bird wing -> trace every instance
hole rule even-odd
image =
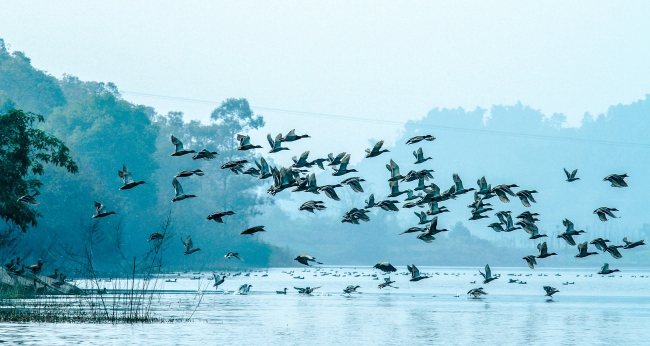
[[[186,241],[186,246],[188,249],[189,250],[193,248],[193,242],[190,235],[189,237],[188,235],[188,237]]]
[[[183,150],[183,143],[179,140],[173,135],[171,137],[171,141],[175,146],[175,151],[179,151]]]
[[[175,190],[175,195],[178,196],[183,195],[184,193],[182,187],[176,178],[174,178],[172,182],[172,184]]]
[[[350,154],[347,154],[341,161],[339,167],[339,171],[344,171],[346,170],[349,163],[350,158]]]
[[[580,254],[585,254],[587,251],[587,242],[583,242],[585,243],[578,244],[577,247]]]
[[[575,177],[577,173],[578,169],[576,169],[572,171],[570,178],[575,178]]]
[[[384,142],[383,140],[382,140],[378,142],[373,146],[372,151],[373,152],[378,152],[381,148]]]
[[[279,148],[281,145],[282,139],[282,135],[280,132],[275,138],[275,139],[274,143],[276,148]]]
[[[395,195],[399,193],[399,190],[398,181],[390,181],[389,184],[391,190],[391,194]]]
[[[271,149],[275,149],[275,143],[272,138],[270,133],[268,134],[267,135],[267,139],[271,148]]]
[[[462,181],[460,178],[458,174],[454,173],[453,176],[453,178],[456,188],[457,191],[461,191],[463,190],[463,186]]]
[[[566,228],[566,232],[569,233],[575,232],[574,231],[574,225],[570,220],[566,219],[563,222],[563,224]]]
[[[500,189],[497,189],[493,192],[495,192],[501,201],[501,202],[505,203],[509,203],[510,201],[507,196],[505,192]]]
[[[486,279],[491,277],[491,270],[489,266],[489,265],[486,264],[485,269],[485,271]]]
[[[571,174],[568,172],[566,168],[564,168],[565,176],[566,174],[567,179],[570,179],[571,178]]]
[[[304,165],[307,163],[307,159],[310,152],[311,151],[306,151],[302,153],[297,163],[301,163],[299,164]]]
[[[105,206],[100,203],[95,201],[94,204],[94,205],[96,209],[96,214],[100,214],[101,211],[104,207]]]
[[[609,271],[609,265],[608,263],[604,263],[604,264],[601,268],[601,272],[605,272]]]
[[[525,207],[530,207],[531,205],[526,195],[524,194],[519,194],[518,196],[520,199],[522,203]]]
[[[429,232],[436,231],[437,229],[438,218],[436,215],[432,220],[430,225],[429,228]]]
[[[601,210],[597,211],[597,214],[600,220],[604,222],[605,222],[609,219],[607,219],[607,215]]]
[[[616,259],[619,259],[623,257],[616,247],[607,247],[606,250],[608,252]]]

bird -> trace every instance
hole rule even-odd
[[[399,171],[399,166],[391,159],[389,164],[386,165],[386,167],[391,173],[391,177],[388,181],[396,181],[401,179],[405,177],[401,175]]]
[[[566,168],[564,168],[564,172],[565,172],[567,178],[566,181],[568,182],[572,182],[580,179],[581,178],[576,178],[576,175],[578,170],[576,169],[569,173]]]
[[[422,227],[411,227],[405,231],[399,234],[414,233],[423,232],[427,230],[426,228]]]
[[[629,176],[626,174],[611,174],[604,178],[603,181],[608,181],[610,182],[612,187],[616,187],[621,188],[626,187],[629,185],[623,180]]]
[[[540,253],[538,253],[540,254],[536,257],[541,259],[556,255],[558,254],[554,253],[548,253],[547,243],[545,242],[542,243],[538,244],[537,247]]]
[[[378,269],[386,273],[393,272],[397,271],[397,269],[392,265],[388,262],[380,262],[375,265],[372,267]]]
[[[414,213],[419,219],[418,225],[419,224],[426,224],[430,222],[432,221],[427,219],[427,214],[426,212],[422,212],[418,213],[419,212],[414,212]]]
[[[298,256],[294,259],[294,260],[304,265],[309,266],[310,266],[309,261],[314,262],[318,264],[324,264],[321,262],[316,261],[316,258],[307,254],[302,254]]]
[[[494,280],[498,279],[498,277],[497,276],[493,277],[491,273],[491,269],[490,269],[489,265],[486,264],[485,269],[485,273],[484,273],[479,270],[479,272],[484,278],[483,284],[486,284]]]
[[[177,138],[173,135],[171,135],[171,142],[174,144],[175,148],[174,152],[169,156],[180,156],[192,153],[196,152],[193,150],[184,149],[183,147],[183,143]]]
[[[247,170],[242,172],[242,174],[247,175],[252,175],[250,176],[258,177],[260,174],[260,170],[257,168],[253,167],[249,167]],[[258,163],[256,162],[255,162],[256,164]]]
[[[613,211],[617,211],[619,210],[615,208],[603,207],[602,207],[597,209],[592,212],[597,215],[601,221],[605,222],[608,221],[608,216],[614,218],[619,218],[613,214]]]
[[[558,235],[557,238],[561,238],[565,240],[569,245],[574,246],[577,244],[573,238],[573,236],[585,233],[585,231],[581,230],[576,231],[574,228],[574,225],[570,220],[566,219],[562,221],[565,227],[566,227],[566,231],[563,233]]]
[[[473,296],[474,299],[478,299],[482,296],[480,295],[485,295],[489,294],[485,292],[482,287],[478,287],[480,288],[475,288],[468,291],[467,294]]]
[[[390,279],[390,277],[386,277],[388,278],[384,278],[384,282],[378,285],[378,288],[381,289],[388,287],[397,288],[395,289],[399,288],[391,285],[394,283],[396,282]]]
[[[375,206],[380,208],[386,211],[399,211],[399,209],[395,204],[400,202],[396,200],[383,200],[381,201],[376,203]]]
[[[359,177],[351,177],[344,180],[339,184],[343,185],[347,185],[350,186],[353,191],[356,192],[363,193],[364,191],[360,183],[360,182],[364,182],[365,180]]]
[[[236,214],[232,211],[226,211],[222,212],[216,212],[211,214],[206,217],[206,220],[212,220],[218,223],[223,223],[223,219],[221,219],[225,216],[233,215]]]
[[[240,286],[238,290],[238,294],[243,295],[245,295],[249,293],[250,289],[251,287],[252,289],[252,285],[246,284],[244,284]]]
[[[160,240],[164,239],[164,235],[160,233],[156,232],[155,232],[151,234],[147,241],[147,242],[151,242],[153,240]]]
[[[218,289],[218,286],[224,283],[225,281],[226,276],[224,275],[220,278],[215,274],[213,272],[213,278],[215,282],[212,286],[216,288],[214,289]]]
[[[261,156],[259,164],[256,160],[255,163],[256,165],[260,171],[258,178],[259,179],[266,179],[273,176],[268,165],[267,161],[262,157]]]
[[[620,272],[620,270],[618,269],[611,270],[609,269],[609,265],[608,263],[604,263],[604,264],[601,268],[601,269],[598,273],[598,274],[603,275],[607,275],[611,274],[615,272]]]
[[[334,173],[331,174],[334,176],[340,176],[353,172],[357,172],[357,170],[355,169],[347,169],[347,167],[349,163],[350,158],[350,154],[348,154],[342,159],[341,160],[338,168],[334,168]]]
[[[378,142],[371,148],[366,149],[365,152],[367,153],[366,158],[370,158],[378,156],[381,154],[390,151],[387,149],[381,149],[381,148],[384,143],[383,139],[382,140]]]
[[[514,187],[519,187],[515,184],[511,184],[509,185],[505,184],[501,184],[493,188],[490,192],[491,193],[496,194],[503,203],[509,203],[510,201],[507,195],[514,196],[512,197],[516,196],[514,192],[510,189]]]
[[[324,185],[320,187],[316,188],[318,192],[322,192],[328,197],[334,200],[339,201],[340,201],[340,199],[336,193],[334,189],[342,186],[340,184],[336,184],[334,185]]]
[[[424,158],[424,156],[422,148],[421,147],[417,149],[419,150],[413,152],[414,157],[415,155],[416,161],[414,164],[419,164],[427,161],[433,159],[430,157]]]
[[[33,273],[35,274],[39,274],[41,272],[43,264],[43,260],[39,258],[36,264],[31,265],[27,267],[24,267],[29,270]]]
[[[417,267],[413,264],[411,265],[407,265],[407,268],[408,270],[411,274],[411,278],[409,281],[415,282],[431,277],[424,275],[420,275],[420,273]]]
[[[235,161],[230,161],[224,164],[219,168],[224,169],[228,169],[234,174],[242,174],[244,165],[249,162],[246,160],[237,160]]]
[[[36,191],[32,194],[27,194],[20,197],[17,201],[18,202],[20,202],[33,205],[37,205],[40,203],[34,198],[41,193],[37,191]]]
[[[323,286],[319,286],[317,287],[308,287],[304,288],[294,287],[294,289],[298,290],[299,295],[300,294],[311,295],[311,293],[317,289],[321,288]]]
[[[644,240],[633,242],[628,241],[627,237],[623,238],[623,240],[625,244],[624,249],[631,249],[638,246],[645,245]]]
[[[553,287],[549,286],[543,286],[543,288],[546,292],[546,295],[544,296],[548,296],[552,298],[553,294],[560,292],[560,291]]]
[[[495,196],[491,191],[492,191],[491,185],[488,184],[484,175],[483,177],[477,180],[477,185],[479,186],[479,190],[477,190],[477,193],[483,196],[483,199],[487,199],[491,198]]]
[[[202,170],[198,169],[194,170],[185,170],[178,173],[173,177],[177,178],[188,177],[193,175],[202,176],[204,175],[204,172]]]
[[[282,142],[282,135],[281,133],[276,136],[274,141],[272,138],[270,133],[268,134],[267,135],[267,139],[270,145],[271,149],[268,153],[276,153],[283,150],[289,150],[289,148],[283,147],[281,146]]]
[[[592,255],[596,255],[599,253],[595,252],[588,252],[588,243],[586,242],[582,242],[584,243],[579,244],[578,247],[579,254],[575,255],[576,258],[581,258],[586,257]]]
[[[390,181],[389,184],[389,186],[391,190],[391,193],[386,197],[397,197],[407,192],[406,190],[404,191],[399,191],[399,182],[397,181]]]
[[[299,208],[299,210],[305,210],[314,213],[314,210],[323,210],[327,208],[324,204],[323,206],[323,201],[315,201],[311,200],[302,204]]]
[[[374,194],[371,194],[367,200],[365,200],[366,207],[365,205],[364,209],[369,209],[373,207],[375,207],[375,203]]]
[[[536,258],[535,256],[531,255],[521,258],[525,260],[527,260],[526,261],[528,265],[531,269],[534,269],[534,266],[537,265]]]
[[[341,164],[341,160],[346,156],[346,152],[341,152],[343,153],[339,153],[335,158],[332,153],[328,154],[328,162],[329,160],[328,166],[336,166],[340,164]]]
[[[427,214],[432,216],[440,214],[446,212],[450,212],[445,206],[439,207],[438,202],[434,201],[430,201],[432,202],[429,202],[430,209],[427,212]]]
[[[244,261],[239,257],[239,253],[235,252],[229,252],[223,256],[227,259],[231,259],[229,258],[234,257],[241,261]]]
[[[298,140],[304,138],[310,138],[310,136],[306,134],[304,135],[296,135],[295,133],[295,129],[293,129],[290,131],[283,137],[281,139],[282,142],[290,142]]]
[[[170,201],[174,202],[190,198],[194,198],[198,196],[189,194],[191,195],[184,194],[182,187],[176,178],[174,178],[172,182],[175,191],[175,195],[173,199]]]
[[[264,227],[265,226],[256,226],[247,229],[241,232],[240,235],[253,235],[254,233],[261,232],[265,232]]]
[[[295,157],[297,156],[292,157],[292,161],[295,163],[290,167],[297,168],[301,168],[306,167],[310,164],[308,160],[307,161],[310,151],[306,151],[301,154],[299,158]]]
[[[424,242],[429,243],[435,240],[434,235],[435,235],[442,232],[446,232],[449,230],[445,229],[437,229],[438,218],[437,216],[432,219],[430,224],[429,225],[425,227],[425,231],[417,236],[417,239],[423,240]]]
[[[282,294],[286,295],[287,290],[286,286],[284,289],[280,291],[276,291],[276,294]]]
[[[126,166],[124,164],[122,172],[118,170],[118,175],[123,181],[123,186],[118,189],[123,190],[131,189],[137,186],[145,183],[144,181],[140,181],[136,182],[133,180],[131,172],[128,171]]]
[[[505,230],[502,225],[501,223],[492,223],[487,226],[491,228],[496,232],[505,232]]]
[[[486,215],[482,215],[482,213],[478,213],[478,212],[476,213],[472,213],[472,216],[468,219],[471,220],[478,220],[484,218],[488,218],[490,217]]]
[[[250,142],[250,136],[246,135],[238,134],[237,135],[236,137],[239,142],[239,147],[238,145],[237,150],[243,151],[248,150],[259,148],[262,148],[262,146],[256,145],[252,145]]]
[[[505,227],[502,232],[511,232],[518,229],[521,229],[521,227],[516,227],[514,226],[510,211],[503,211],[495,214],[499,219],[505,226]]]
[[[193,160],[203,159],[206,160],[211,160],[215,158],[215,155],[218,155],[218,152],[214,151],[210,151],[205,148],[204,148],[195,155],[193,156]]]
[[[57,279],[59,275],[58,268],[55,268],[53,274],[46,276],[49,278],[53,279]]]
[[[546,237],[548,236],[544,234],[540,234],[539,231],[538,227],[533,223],[523,220],[520,221],[515,224],[522,226],[523,229],[530,235],[529,239],[537,239],[542,237]]]
[[[186,240],[184,241],[181,237],[181,241],[185,247],[186,251],[185,249],[184,255],[188,255],[201,250],[200,248],[194,248],[191,236],[188,236]]]
[[[357,286],[352,285],[348,285],[343,291],[345,294],[352,295],[350,294],[356,292],[357,289],[361,287],[362,286],[356,285]]]
[[[597,238],[588,243],[596,246],[596,248],[602,251],[606,251],[607,247],[608,247],[607,243],[611,241],[610,240],[601,238]]]
[[[100,203],[95,201],[94,204],[96,211],[92,218],[102,218],[113,214],[117,214],[113,211],[109,212],[102,212],[103,208],[104,210],[104,205],[103,205]]]
[[[519,197],[522,203],[525,207],[529,207],[531,206],[530,202],[536,203],[536,202],[532,194],[538,192],[535,190],[522,190],[514,194],[518,197]]]
[[[417,143],[423,140],[430,141],[432,141],[436,139],[434,136],[430,135],[418,135],[420,136],[415,136],[407,140],[406,144],[408,145]]]
[[[405,201],[409,201],[417,199],[422,197],[422,195],[421,193],[417,195],[414,194],[413,190],[409,189],[407,190],[406,191],[407,197],[405,200]]]
[[[455,186],[455,194],[457,195],[464,194],[468,192],[476,190],[474,188],[464,189],[462,181],[458,174],[454,173],[453,178]]]

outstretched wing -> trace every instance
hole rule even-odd
[[[183,143],[179,140],[173,135],[171,137],[171,141],[175,146],[175,151],[178,151],[176,152],[183,150]]]
[[[267,139],[272,150],[273,149],[275,148],[275,143],[272,138],[270,133],[268,134],[267,135]]]
[[[101,211],[104,207],[105,206],[100,203],[95,201],[94,204],[94,205],[96,209],[96,214],[100,214]]]
[[[490,278],[491,276],[491,270],[489,266],[489,265],[486,264],[485,269],[485,276],[486,274],[487,278]]]
[[[184,193],[182,187],[176,178],[174,178],[172,184],[175,190],[175,192],[176,196],[183,195]]]

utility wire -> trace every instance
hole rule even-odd
[[[388,120],[363,118],[359,117],[300,111],[257,106],[253,106],[254,109],[272,113],[293,114],[291,115],[305,116],[322,119],[328,119],[363,122],[379,124],[438,129],[461,132],[513,137],[572,142],[581,143],[586,143],[643,148],[650,148],[650,144],[599,140],[583,138],[576,138],[535,134],[520,133],[514,132],[487,130],[463,128],[459,127],[417,123],[413,121],[404,122]],[[178,101],[182,102],[209,105],[219,105],[222,103],[214,101],[195,99],[145,93],[126,91],[119,91],[123,94],[144,97]]]

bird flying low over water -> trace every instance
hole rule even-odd
[[[424,275],[420,275],[420,273],[417,267],[413,264],[411,265],[407,265],[407,268],[410,273],[411,273],[411,277],[410,281],[414,282],[419,281],[423,279],[430,278],[429,276]]]
[[[575,255],[576,258],[583,258],[592,255],[596,255],[599,253],[595,252],[588,252],[588,244],[587,242],[583,242],[577,246],[578,248],[579,254]]]
[[[254,233],[261,232],[265,232],[264,227],[265,226],[256,226],[247,229],[241,232],[240,235],[253,235]]]
[[[479,272],[484,278],[484,279],[483,283],[486,284],[494,280],[498,279],[498,277],[493,277],[489,265],[486,264],[485,269],[485,273],[484,273],[479,270]]]
[[[558,254],[554,253],[548,253],[547,244],[548,243],[544,242],[539,244],[538,243],[537,247],[540,253],[540,254],[536,257],[541,259],[556,255]]]
[[[607,275],[611,274],[615,272],[619,272],[621,271],[617,269],[611,270],[609,269],[609,265],[608,263],[604,263],[604,264],[601,268],[601,269],[598,273],[598,274],[603,275]]]
[[[537,265],[536,258],[536,257],[532,255],[528,255],[530,256],[523,257],[524,261],[525,259],[528,265],[531,269],[534,269],[534,266]]]
[[[564,168],[564,171],[567,178],[566,180],[567,182],[571,182],[581,179],[576,177],[576,176],[578,169],[573,170],[571,173],[568,172],[566,168]]]
[[[282,142],[282,135],[281,133],[276,136],[274,141],[270,134],[271,133],[267,134],[267,139],[271,148],[272,149],[268,152],[271,153],[276,153],[283,150],[289,150],[289,148],[283,147],[281,146]]]
[[[184,255],[188,255],[201,250],[200,248],[194,248],[191,236],[188,236],[186,240],[183,240],[181,237],[181,241],[185,247],[186,251],[185,249]]]
[[[306,134],[304,135],[296,135],[295,133],[295,129],[293,129],[290,131],[283,137],[281,139],[282,142],[290,142],[298,140],[304,138],[310,138],[310,136]]]
[[[236,214],[232,211],[227,211],[223,212],[216,212],[211,214],[207,216],[206,220],[212,220],[218,223],[223,223],[222,217],[232,215]]]
[[[378,269],[386,273],[393,272],[397,271],[397,269],[392,265],[388,262],[380,262],[375,265],[372,267]]]
[[[389,278],[391,277],[386,277],[388,278],[384,278],[384,282],[378,285],[378,288],[381,289],[388,287],[390,287],[398,289],[399,287],[392,286],[393,283],[395,283],[395,281],[393,281]]]
[[[623,180],[629,176],[626,174],[611,174],[604,178],[603,181],[608,181],[610,182],[612,187],[617,187],[619,188],[626,187],[629,185]]]
[[[295,260],[300,263],[307,266],[310,266],[309,261],[314,262],[318,264],[324,264],[321,262],[316,261],[316,258],[307,254],[303,254],[298,256],[293,260]]]
[[[250,137],[247,135],[237,134],[237,137],[236,137],[239,142],[239,147],[238,145],[237,150],[243,151],[258,148],[262,148],[262,146],[256,145],[252,145],[250,142]]]
[[[471,295],[474,299],[478,299],[479,298],[483,295],[487,295],[489,294],[485,292],[482,287],[478,287],[480,288],[471,289],[471,290],[467,292],[467,295]]]
[[[135,182],[132,177],[131,172],[128,171],[125,165],[123,165],[123,170],[121,171],[118,170],[118,175],[123,181],[123,186],[119,188],[122,190],[130,189],[141,184],[146,184],[144,183],[146,182],[142,181]]]
[[[362,286],[356,285],[357,286],[351,285],[349,285],[342,291],[346,294],[351,295],[349,294],[357,292],[356,290]]]
[[[214,151],[215,152],[210,151],[205,148],[204,148],[195,155],[193,156],[193,160],[203,159],[206,160],[211,160],[215,158],[215,155],[218,155],[218,152]]]
[[[418,135],[420,136],[415,136],[409,139],[406,143],[407,145],[414,144],[420,142],[424,140],[428,141],[432,141],[436,139],[434,136],[430,135]]]
[[[103,208],[104,210],[104,205],[103,205],[100,203],[95,201],[94,204],[96,211],[92,218],[102,218],[113,214],[117,214],[113,211],[109,212],[102,212]]]
[[[631,249],[638,246],[645,245],[644,240],[633,242],[628,241],[627,237],[626,237],[622,239],[626,245],[625,244],[624,249]]]
[[[615,208],[603,207],[602,207],[597,209],[592,212],[597,215],[601,221],[605,222],[608,221],[608,216],[614,218],[619,218],[613,214],[613,211],[617,211],[619,210]]]
[[[226,276],[224,274],[221,278],[217,276],[217,275],[213,273],[213,278],[215,282],[212,286],[216,288],[214,289],[218,289],[218,286],[224,283],[225,281]]]
[[[378,142],[371,148],[366,149],[365,152],[367,153],[366,158],[370,158],[378,156],[381,154],[390,151],[387,149],[381,149],[381,148],[384,143],[383,139],[382,140]]]
[[[194,198],[198,196],[192,195],[184,194],[182,186],[180,184],[176,178],[174,178],[172,182],[175,191],[175,195],[173,199],[170,201],[174,202],[190,198]]]
[[[35,198],[36,196],[40,194],[41,193],[37,191],[32,194],[27,194],[20,197],[17,201],[18,202],[20,202],[33,205],[38,205],[39,203]]]
[[[180,156],[192,153],[196,152],[193,150],[184,149],[183,147],[183,143],[177,138],[173,135],[171,137],[171,141],[175,147],[175,151],[169,156]]]
[[[549,286],[543,286],[544,291],[545,289],[546,295],[544,296],[548,296],[552,298],[552,296],[556,293],[560,292],[560,291],[553,287]]]
[[[321,288],[323,286],[320,286],[316,287],[305,287],[307,288],[294,287],[298,292],[300,294],[310,295],[317,289]]]
[[[185,170],[178,173],[173,177],[177,178],[188,177],[193,175],[202,176],[204,175],[203,171],[199,169],[195,169],[197,170]]]
[[[239,257],[239,253],[235,252],[228,252],[225,256],[224,254],[224,258],[229,259],[232,257],[236,258],[241,261],[244,261]]]

